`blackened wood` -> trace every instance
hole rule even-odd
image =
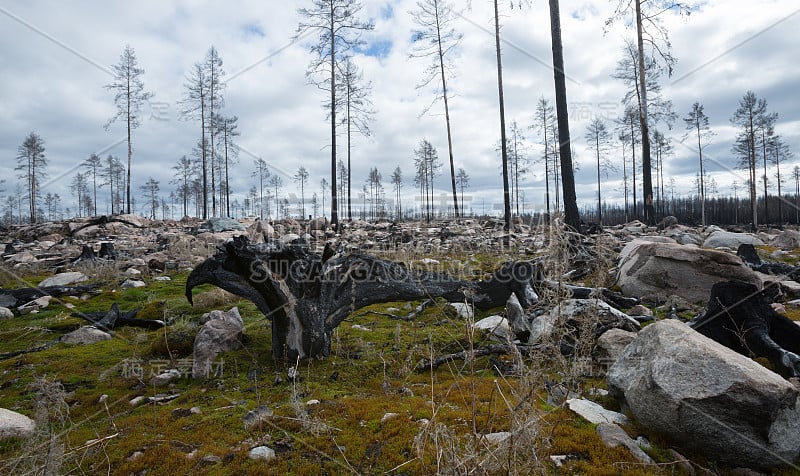
[[[688,325],[702,334],[744,355],[767,358],[779,372],[786,376],[800,376],[800,326],[774,310],[765,292],[758,289],[753,284],[737,281],[718,282],[711,288],[711,296],[704,313]]]

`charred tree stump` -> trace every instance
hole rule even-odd
[[[322,255],[311,253],[303,246],[277,247],[271,244],[251,245],[247,237],[239,236],[221,245],[217,253],[196,267],[187,278],[186,297],[192,303],[192,289],[202,284],[212,284],[253,302],[272,323],[272,350],[274,358],[293,360],[297,358],[322,357],[329,355],[331,333],[350,313],[371,304],[396,301],[409,301],[440,297],[451,302],[471,301],[477,309],[488,309],[504,305],[513,292],[523,306],[528,308],[532,282],[537,275],[537,265],[532,262],[505,263],[490,279],[482,281],[463,281],[444,274],[411,270],[400,264],[361,254],[334,254],[328,246]]]
[[[104,259],[111,260],[116,260],[117,256],[116,251],[112,242],[102,242],[100,246],[99,257]]]
[[[746,356],[767,358],[780,374],[791,377],[800,376],[800,327],[793,321],[775,311],[770,305],[770,301],[764,291],[759,291],[754,284],[734,281],[716,283],[711,290],[711,296],[704,314],[689,323],[689,326],[706,336]]]
[[[93,247],[90,245],[83,245],[81,255],[71,260],[71,263],[88,262],[95,262],[98,260],[97,256],[94,251]]]

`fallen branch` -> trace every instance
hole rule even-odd
[[[433,359],[424,359],[415,367],[415,371],[422,372],[434,370],[443,364],[457,360],[467,360],[471,355],[474,357],[480,357],[495,354],[508,354],[514,351],[510,345],[506,344],[494,344],[476,349],[471,352],[468,350],[444,355]]]
[[[6,360],[17,356],[46,350],[53,345],[59,341],[56,340],[43,345],[33,348],[15,351],[3,353],[0,353],[0,360]]]

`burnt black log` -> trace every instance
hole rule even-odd
[[[755,271],[771,275],[784,277],[785,279],[797,281],[800,276],[800,267],[790,265],[786,263],[776,262],[763,262],[758,255],[753,244],[741,244],[737,250],[737,254],[749,267]]]
[[[50,296],[54,297],[69,296],[78,296],[84,294],[99,294],[99,284],[81,284],[69,286],[52,286],[32,288],[23,288],[11,290],[4,289],[0,289],[0,306],[12,309],[19,307],[42,296]]]
[[[528,297],[532,295],[531,283],[538,276],[536,262],[505,263],[490,279],[481,281],[463,281],[444,274],[412,270],[400,264],[361,254],[333,254],[329,247],[323,255],[309,252],[304,246],[276,247],[272,245],[252,245],[245,236],[239,236],[219,246],[219,252],[195,268],[187,278],[186,297],[192,303],[192,289],[202,284],[212,284],[251,301],[272,323],[272,350],[274,359],[292,359],[329,356],[331,332],[351,313],[370,304],[397,301],[409,301],[440,297],[451,302],[470,301],[478,310],[504,306],[511,293],[515,294],[524,308],[531,306]]]
[[[755,285],[736,281],[718,282],[712,287],[710,299],[704,313],[688,325],[702,334],[742,354],[751,357],[763,357],[769,360],[777,371],[785,376],[800,376],[800,327],[793,321],[775,311],[770,304],[770,300],[765,292],[757,289]]]
[[[136,228],[143,228],[143,226],[137,224],[127,220],[118,216],[101,215],[101,216],[91,218],[86,222],[80,226],[71,231],[72,235],[85,228],[92,226],[96,226],[105,227],[106,224],[114,222],[118,222]]]
[[[79,317],[90,322],[96,327],[101,330],[108,331],[123,326],[131,326],[154,330],[165,327],[165,322],[161,320],[149,319],[141,319],[134,317],[138,314],[139,309],[125,311],[121,311],[115,302],[107,312],[78,312],[71,314],[74,317]]]

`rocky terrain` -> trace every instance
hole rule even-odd
[[[226,474],[251,473],[331,474],[391,472],[398,474],[475,473],[492,474],[796,474],[800,443],[800,399],[792,350],[783,348],[777,357],[751,349],[737,353],[684,324],[705,313],[714,284],[732,280],[756,286],[782,318],[800,318],[800,292],[795,265],[800,258],[800,232],[768,229],[754,234],[711,226],[698,230],[667,220],[655,228],[635,222],[587,235],[568,233],[559,228],[519,223],[508,233],[497,220],[430,223],[349,223],[337,234],[322,221],[265,223],[257,220],[151,221],[129,214],[9,228],[0,237],[3,248],[0,282],[0,473]],[[524,290],[512,294],[504,306],[484,310],[473,308],[470,296],[381,303],[353,307],[329,337],[330,353],[323,359],[290,360],[276,354],[266,308],[207,284],[190,291],[193,307],[184,296],[188,274],[233,237],[244,235],[255,249],[301,247],[311,256],[365,254],[424,273],[440,273],[470,282],[490,279],[507,262],[532,263],[539,272]],[[758,256],[741,259],[742,245],[753,245]]]

